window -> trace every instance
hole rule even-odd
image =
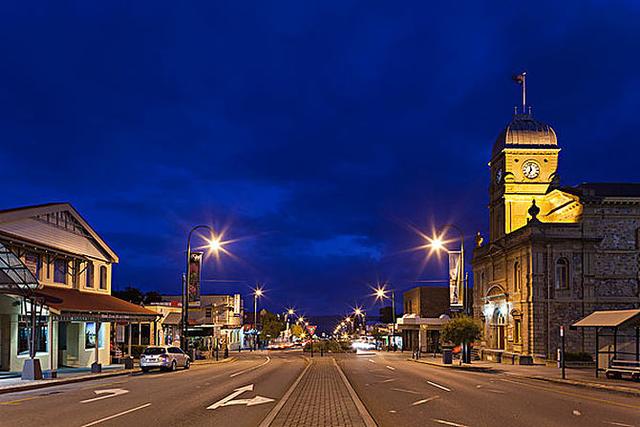
[[[565,258],[561,258],[557,260],[555,268],[555,289],[568,289],[569,285],[569,261]]]
[[[40,279],[41,259],[40,255],[35,253],[30,252],[25,254],[24,261],[25,266],[29,269],[36,279]]]
[[[514,262],[513,273],[513,278],[514,290],[516,291],[520,291],[521,289],[522,276],[521,265],[519,261]]]
[[[94,267],[93,262],[89,261],[88,260],[85,272],[85,286],[88,288],[93,288],[94,284]]]
[[[66,259],[56,259],[54,262],[54,282],[57,283],[66,284],[67,269],[68,267]]]
[[[85,322],[85,349],[91,349],[95,348],[96,338],[96,322]],[[98,344],[99,348],[104,348],[103,336],[104,334],[104,327],[101,325],[98,336]]]
[[[101,266],[100,269],[100,284],[99,282],[100,289],[107,289],[107,267],[105,266]]]
[[[19,315],[18,336],[18,355],[25,355],[29,354],[30,340],[30,316]],[[48,328],[47,324],[48,320],[48,316],[39,316],[37,320],[36,333],[36,352],[47,352],[48,334]]]
[[[161,347],[149,347],[144,350],[143,354],[148,355],[158,355],[165,354],[165,349]]]
[[[521,320],[519,319],[515,319],[514,324],[514,343],[520,343],[521,341]]]

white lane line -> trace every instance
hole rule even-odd
[[[576,410],[574,410],[573,409],[572,414],[576,416],[580,416],[582,415],[580,411]]]
[[[419,392],[411,390],[404,389],[398,388],[391,388],[392,391],[402,392],[406,393],[415,394],[420,394]]]
[[[487,393],[488,392],[499,394],[505,394],[505,392],[503,391],[491,389],[486,389]]]
[[[468,427],[468,426],[461,424],[456,423],[444,420],[438,419],[433,419],[431,420],[437,423],[451,426],[458,427]]]
[[[433,382],[427,380],[427,383],[433,386],[448,392],[450,392],[452,391],[448,388]]]
[[[387,379],[383,381],[381,381],[381,383],[385,383],[392,382],[396,380],[395,378],[390,378],[388,379]]]
[[[151,403],[146,403],[146,404],[127,410],[107,417],[100,419],[84,425],[81,427],[88,427],[107,421],[133,412],[147,407],[151,405]]]
[[[244,370],[231,374],[230,377],[232,378],[234,377],[259,368],[265,365],[271,361],[271,357],[267,356],[266,361],[261,364]]]
[[[605,424],[608,424],[623,427],[635,427],[632,425],[623,423],[608,421],[604,421]]]
[[[386,365],[386,368],[390,370],[394,371],[397,369],[391,366],[387,365]]]
[[[439,397],[438,395],[425,399],[419,400],[415,402],[412,403],[412,406],[416,406],[422,404],[438,399]]]
[[[375,363],[374,364],[376,363],[374,360],[370,359],[367,360],[371,363]]]

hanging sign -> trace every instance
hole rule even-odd
[[[307,325],[307,330],[311,336],[313,336],[317,328],[317,325]]]
[[[202,252],[192,252],[190,256],[189,265],[189,278],[188,301],[188,307],[200,307],[200,292],[201,278]]]
[[[464,299],[464,290],[462,272],[462,257],[460,251],[449,251],[449,272],[450,294],[450,306],[453,308],[462,308]]]

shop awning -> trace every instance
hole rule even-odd
[[[179,325],[181,322],[181,313],[175,312],[171,312],[163,319],[162,324],[165,325]]]
[[[107,294],[101,294],[70,289],[49,287],[37,291],[36,295],[44,297],[52,315],[59,321],[88,321],[111,322],[147,322],[154,321],[159,314],[143,307],[120,299]]]
[[[0,243],[0,293],[8,293],[25,296],[29,296],[32,292],[41,287],[41,286],[35,277],[31,272],[17,256],[2,243]]]
[[[627,310],[596,311],[577,322],[572,325],[574,327],[615,327],[636,326],[640,326],[640,309],[630,309]]]

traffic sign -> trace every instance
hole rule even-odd
[[[317,325],[307,325],[307,330],[311,336],[313,336],[317,328]]]

